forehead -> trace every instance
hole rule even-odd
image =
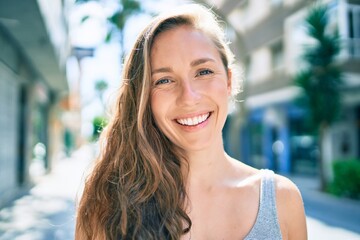
[[[153,44],[151,48],[151,62],[157,61],[159,56],[163,59],[163,57],[170,58],[182,57],[192,55],[190,56],[196,57],[199,55],[198,57],[206,57],[203,55],[214,55],[219,56],[219,52],[216,47],[212,40],[208,35],[203,32],[192,27],[187,25],[182,25],[166,31],[161,33],[155,37]]]
[[[173,38],[194,36],[198,35],[203,35],[205,36],[204,32],[201,30],[197,29],[189,24],[179,24],[181,25],[170,27],[172,28],[163,31],[159,33],[158,34],[155,38],[155,41],[159,39],[165,38],[169,38],[173,37]]]

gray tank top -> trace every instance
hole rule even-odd
[[[276,196],[274,178],[274,172],[270,170],[264,170],[260,170],[262,175],[261,184],[260,197],[258,214],[254,225],[249,233],[244,240],[281,240],[282,238],[280,227],[277,214],[276,203]]]

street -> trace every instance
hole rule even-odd
[[[87,145],[78,150],[72,157],[60,161],[54,169],[52,173],[44,177],[38,184],[22,197],[15,201],[11,205],[0,210],[0,240],[63,240],[74,239],[75,209],[75,203],[82,187],[85,173],[90,166],[93,155],[93,147]],[[305,207],[307,215],[308,235],[310,240],[360,240],[360,202],[343,199],[339,199],[316,192],[313,181],[295,177],[292,179],[299,187],[303,195]]]
[[[356,240],[360,239],[360,202],[354,200],[338,198],[318,191],[319,185],[318,181],[314,179],[301,177],[291,176],[290,178],[297,184],[302,194],[307,217],[308,235],[310,240],[324,239],[337,240]]]
[[[75,203],[79,190],[82,186],[85,169],[90,165],[92,157],[92,150],[90,146],[85,146],[77,151],[71,158],[61,160],[50,175],[45,176],[38,185],[31,189],[29,193],[17,200],[9,207],[0,210],[0,240],[63,240],[74,239],[75,221]]]

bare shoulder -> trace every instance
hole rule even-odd
[[[281,175],[275,174],[275,178],[277,193],[278,198],[283,198],[284,196],[286,200],[288,197],[292,197],[296,199],[301,200],[301,194],[297,186],[289,179],[288,178]]]
[[[231,169],[235,171],[235,175],[241,179],[245,179],[249,178],[253,179],[255,178],[259,179],[261,176],[261,171],[242,162],[236,159],[229,157],[228,156],[229,161],[231,164]]]
[[[289,179],[283,176],[275,174],[277,207],[280,225],[284,239],[298,239],[300,240],[307,239],[306,220],[305,215],[304,206],[301,194],[297,186]]]

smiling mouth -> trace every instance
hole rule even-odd
[[[210,114],[210,112],[208,112],[208,113],[197,116],[190,118],[188,118],[176,119],[176,122],[184,126],[195,126],[204,122],[209,118]]]

